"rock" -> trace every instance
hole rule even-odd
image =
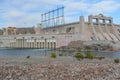
[[[87,63],[83,64],[71,64],[67,65],[63,64],[59,64],[43,65],[35,65],[29,66],[31,65],[23,66],[0,66],[0,73],[3,73],[1,74],[0,75],[0,79],[6,80],[10,79],[8,80],[17,80],[15,79],[22,80],[80,80],[78,79],[85,80],[111,80],[118,79],[118,80],[120,79],[119,75],[120,73],[120,69],[119,65],[113,64],[115,63],[111,64],[104,64],[90,63]],[[3,75],[5,76],[2,76]]]

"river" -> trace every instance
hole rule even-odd
[[[17,56],[19,57],[20,56],[47,56],[52,52],[55,50],[45,49],[21,49],[7,48],[0,48],[0,57],[5,56],[11,56],[9,57],[14,56],[12,57]],[[116,52],[111,52],[101,51],[97,52],[99,51],[96,52],[96,51],[91,52],[96,55],[107,57],[114,58],[120,58],[120,51]],[[61,53],[66,56],[70,56],[74,54],[74,52],[66,52],[56,51],[57,54],[60,54]]]

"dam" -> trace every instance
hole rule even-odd
[[[113,23],[113,19],[112,17],[108,17],[102,14],[97,14],[99,15],[89,15],[88,17],[88,21],[85,21],[84,16],[80,16],[78,22],[74,22],[70,23],[57,25],[52,27],[44,27],[40,24],[37,25],[37,27],[26,28],[8,27],[3,29],[3,34],[0,35],[0,47],[17,48],[58,48],[62,46],[66,46],[69,45],[70,42],[75,41],[79,41],[77,40],[84,41],[110,41],[119,42],[120,40],[120,25],[115,24]]]

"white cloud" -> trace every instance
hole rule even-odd
[[[48,0],[50,1],[46,0],[4,0],[4,3],[0,3],[1,7],[1,8],[4,12],[5,13],[0,13],[1,18],[5,20],[8,23],[4,26],[12,25],[11,24],[16,26],[18,27],[31,26],[36,25],[41,22],[40,21],[41,13],[43,13],[50,10],[54,9],[58,6],[61,5],[65,6],[65,15],[67,19],[66,18],[66,22],[71,22],[77,20],[79,20],[79,17],[81,14],[84,15],[94,14],[103,13],[107,14],[108,13],[112,13],[114,11],[118,10],[120,7],[120,3],[116,3],[118,2],[114,0],[102,0],[91,3],[87,2],[87,0],[74,1],[72,0]],[[83,12],[85,14],[82,14]]]
[[[115,2],[115,0],[114,1],[112,0],[105,0],[107,1],[102,1],[94,4],[92,5],[91,6],[88,10],[88,12],[93,14],[100,13],[107,13],[112,12],[120,8],[120,3]]]
[[[8,11],[7,13],[5,13],[4,17],[7,18],[11,18],[20,17],[25,14],[25,13],[18,10],[12,10]]]

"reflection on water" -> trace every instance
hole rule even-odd
[[[48,55],[48,52],[49,54],[51,50],[47,49],[20,49],[6,48],[1,48],[0,51],[0,56],[29,56],[27,55],[32,56],[32,55],[37,56],[44,56]]]
[[[44,49],[20,49],[6,48],[0,48],[0,56],[29,56],[27,55],[32,56],[47,56],[53,51],[54,51],[56,50]],[[99,52],[101,51],[97,52],[93,51],[92,53],[96,55],[108,57],[113,58],[120,58],[120,52]],[[60,54],[61,53],[65,56],[74,56],[72,55],[76,52],[72,52],[60,51],[56,51],[57,54]]]

